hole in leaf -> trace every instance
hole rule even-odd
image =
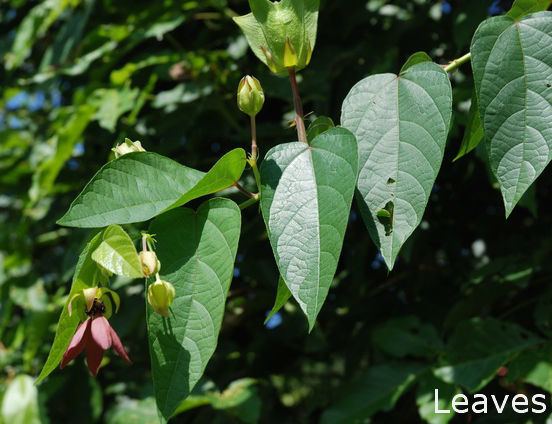
[[[396,182],[395,179],[394,179],[390,177],[387,181],[387,184],[392,184]]]

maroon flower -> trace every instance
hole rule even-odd
[[[61,363],[61,368],[63,368],[72,360],[85,350],[86,354],[88,368],[93,375],[96,376],[105,350],[113,347],[116,353],[127,362],[131,363],[127,353],[124,348],[119,337],[106,318],[102,314],[96,315],[94,314],[79,325],[68,347],[63,356]]]

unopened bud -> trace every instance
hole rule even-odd
[[[139,254],[140,259],[144,276],[148,277],[155,274],[159,272],[160,268],[160,263],[154,251],[148,251],[142,250]]]
[[[133,142],[129,139],[125,137],[125,141],[112,149],[115,154],[115,158],[118,158],[126,154],[136,152],[144,152],[146,151],[142,146],[140,141]]]
[[[169,309],[175,297],[175,290],[172,284],[159,278],[148,287],[147,296],[147,300],[155,312],[165,317],[169,317]]]
[[[263,107],[265,98],[261,83],[255,78],[248,75],[241,79],[238,87],[237,100],[238,106],[241,111],[251,116],[256,116]]]

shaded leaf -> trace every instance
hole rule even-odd
[[[409,67],[399,76],[392,74],[382,74],[369,76],[355,85],[346,98],[342,107],[342,124],[356,135],[359,148],[360,171],[358,181],[358,200],[363,217],[372,239],[380,250],[389,269],[391,269],[402,246],[421,221],[435,180],[441,165],[452,112],[452,92],[447,73],[435,63],[423,62]],[[392,222],[379,222],[377,212],[385,208],[390,201],[394,206]]]
[[[509,361],[521,351],[540,342],[538,338],[517,325],[492,319],[473,319],[459,324],[448,342],[446,353],[446,359],[449,365],[442,366],[434,371],[435,376],[450,384],[460,385],[472,393],[482,388],[494,378],[498,369]]]
[[[196,212],[190,209],[179,208],[162,215],[152,222],[151,232],[156,234],[158,257],[162,264],[161,278],[173,284],[176,294],[168,319],[158,315],[148,306],[147,315],[148,331],[153,378],[157,404],[163,416],[168,419],[187,396],[202,375],[207,363],[215,349],[224,311],[226,297],[232,277],[241,224],[240,210],[235,203],[227,199],[217,198],[204,202]]]
[[[477,103],[477,96],[473,93],[468,117],[468,121],[465,129],[463,138],[458,152],[453,161],[456,161],[470,152],[477,147],[484,138],[484,132]]]
[[[508,368],[508,372],[505,378],[506,382],[513,383],[524,382],[540,388],[548,392],[552,392],[552,364],[550,360],[552,356],[552,346],[549,344],[537,349],[530,349],[522,353],[509,364]]]
[[[307,130],[307,138],[309,142],[313,140],[320,134],[336,126],[335,125],[332,119],[324,116],[320,116],[313,120],[310,124]]]
[[[374,345],[386,353],[394,356],[398,358],[402,358],[407,356],[422,357],[430,357],[436,355],[443,347],[440,339],[434,326],[430,324],[423,324],[417,316],[407,316],[389,320],[376,328],[373,333],[372,338]]]
[[[529,14],[537,12],[543,11],[549,8],[551,4],[551,0],[515,0],[511,8],[508,12],[507,15],[515,19],[518,19]]]
[[[274,305],[264,321],[264,325],[271,320],[270,319],[288,302],[292,295],[282,277],[280,275],[278,282],[276,297]]]
[[[367,372],[342,389],[336,402],[322,416],[321,423],[325,424],[350,423],[369,418],[377,412],[390,410],[405,391],[409,388],[423,368],[419,366],[405,363],[379,365],[369,368]]]
[[[459,389],[442,381],[437,379],[428,373],[421,377],[419,385],[416,392],[416,403],[418,406],[418,411],[421,418],[426,422],[430,424],[446,424],[454,417],[455,413],[451,406],[453,397],[461,391]],[[436,407],[435,402],[436,398],[435,393],[436,388],[439,392],[439,396],[438,406],[440,410],[449,410],[451,413],[435,413]]]
[[[261,165],[261,208],[276,261],[282,277],[308,319],[311,330],[323,304],[334,276],[343,241],[358,171],[357,145],[354,136],[345,128],[333,128],[319,135],[309,144],[297,142],[278,145],[269,151]]]

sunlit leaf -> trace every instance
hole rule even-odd
[[[282,277],[308,319],[311,330],[328,293],[337,265],[347,224],[358,171],[358,158],[355,137],[345,128],[333,128],[319,135],[309,144],[297,142],[278,145],[269,151],[261,165],[261,208],[276,261]]]

